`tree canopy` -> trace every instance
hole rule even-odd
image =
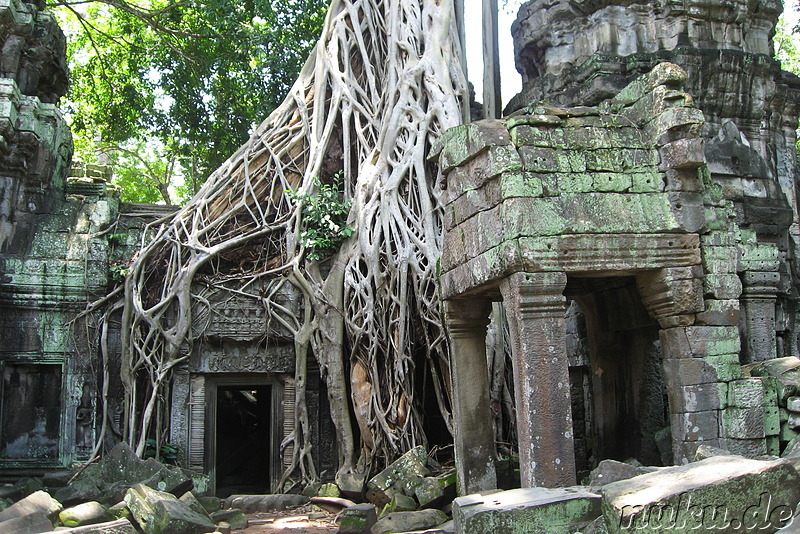
[[[323,0],[188,0],[171,3],[158,0],[141,2],[110,0],[55,0],[53,6],[68,37],[68,57],[71,73],[71,87],[66,108],[76,142],[76,158],[88,162],[113,164],[125,200],[174,202],[194,194],[202,182],[247,140],[253,128],[283,100],[320,33],[327,5]]]

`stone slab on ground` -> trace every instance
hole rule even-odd
[[[212,532],[216,530],[216,526],[209,516],[201,514],[194,510],[186,503],[169,493],[158,491],[143,485],[138,484],[128,490],[125,496],[125,501],[134,519],[146,534],[199,534]]]
[[[46,491],[37,491],[0,512],[0,522],[4,522],[8,520],[31,514],[37,512],[42,512],[48,517],[54,517],[62,508],[61,503],[54,499]]]
[[[47,532],[46,534],[138,534],[131,522],[126,519],[119,519],[114,521],[95,524]]]
[[[735,456],[716,456],[699,462],[681,466],[665,468],[658,471],[606,485],[601,489],[603,514],[610,533],[634,531],[641,533],[662,532],[667,530],[682,531],[711,531],[719,533],[741,533],[757,531],[773,531],[787,523],[800,501],[800,474],[784,460],[770,461],[753,460]]]
[[[240,510],[245,513],[264,512],[269,512],[301,505],[308,502],[310,498],[300,495],[278,494],[271,494],[269,495],[233,495],[225,499],[224,504],[224,508],[235,508]]]
[[[353,507],[356,503],[347,499],[336,497],[321,497],[317,496],[310,499],[310,503],[330,513],[338,513],[346,508]]]
[[[601,513],[600,496],[584,487],[548,488],[540,488],[515,489],[486,495],[476,494],[459,497],[453,502],[453,518],[455,522],[455,531],[459,534],[495,534],[501,532],[505,534],[526,534],[534,532],[541,532],[570,534],[597,518]]]
[[[428,509],[419,511],[395,512],[391,513],[377,521],[370,529],[371,534],[400,533],[404,533],[428,529],[432,528],[447,522],[447,516],[442,511],[434,509]]]
[[[4,521],[0,525],[0,534],[37,534],[53,530],[53,524],[48,518],[47,514],[41,511],[36,511],[29,514],[12,518]]]

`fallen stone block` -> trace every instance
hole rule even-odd
[[[113,447],[98,463],[86,467],[69,486],[59,489],[56,493],[61,501],[68,505],[93,500],[109,505],[119,502],[131,486],[140,484],[178,496],[193,488],[193,482],[191,476],[178,467],[165,465],[152,458],[147,460],[141,460],[127,443],[121,442]]]
[[[54,492],[54,497],[64,505],[69,506],[75,505],[84,502],[95,500],[100,496],[101,492],[94,480],[89,478],[82,478],[75,481],[67,486],[59,488]]]
[[[13,519],[39,512],[43,512],[46,517],[55,517],[62,509],[61,503],[51,497],[47,492],[41,491],[37,491],[10,506],[6,509],[0,512],[0,523]]]
[[[636,476],[658,470],[658,467],[642,466],[638,466],[614,460],[607,459],[601,461],[595,469],[591,471],[589,487],[594,488],[598,488],[606,484],[635,477]]]
[[[379,506],[389,503],[394,495],[401,493],[409,496],[413,495],[415,477],[427,475],[429,471],[426,466],[427,453],[422,445],[408,451],[369,481],[367,485],[367,491],[366,496],[369,501]]]
[[[601,515],[600,496],[584,487],[576,487],[562,488],[523,488],[493,493],[488,495],[476,494],[459,497],[453,502],[453,516],[457,533],[481,534],[490,533],[524,534],[539,532],[572,534]]]
[[[53,525],[46,513],[40,511],[36,511],[29,514],[8,519],[0,523],[0,534],[37,534],[53,530]]]
[[[790,520],[800,500],[800,476],[790,464],[783,460],[771,461],[752,460],[734,456],[717,456],[686,465],[661,469],[655,472],[606,485],[601,489],[603,513],[609,532],[614,533],[633,531],[643,533],[671,531],[710,531],[722,533],[741,533],[757,531],[773,531],[784,526]]]
[[[447,516],[440,510],[430,509],[418,511],[398,512],[392,513],[378,520],[370,529],[370,534],[401,533],[429,529],[444,523],[447,521]]]
[[[339,518],[339,534],[369,534],[371,528],[377,521],[377,512],[374,505],[367,503],[353,505],[343,510]]]
[[[418,504],[414,498],[401,494],[395,494],[392,498],[390,502],[385,505],[380,515],[382,517],[394,512],[417,510]]]
[[[226,510],[222,510],[215,512],[211,515],[212,520],[217,524],[224,522],[228,524],[230,528],[236,530],[248,528],[249,522],[245,514],[241,510],[235,509],[228,509]]]
[[[178,499],[182,502],[186,504],[190,508],[196,512],[201,515],[210,515],[192,492],[186,492]]]
[[[414,485],[414,495],[419,503],[419,508],[437,508],[452,501],[456,496],[457,473],[454,469],[434,477],[420,477]]]
[[[349,499],[356,501],[362,500],[366,481],[366,475],[362,474],[348,473],[343,473],[336,476],[336,484],[339,488],[343,496]]]
[[[782,457],[787,458],[800,457],[800,437],[796,437],[789,442],[782,453]]]
[[[95,501],[90,501],[61,511],[58,515],[59,522],[66,527],[74,527],[107,522],[113,519],[112,515],[99,503]]]
[[[126,519],[118,519],[118,520],[90,525],[76,527],[47,532],[46,534],[138,534],[132,523]]]
[[[125,496],[125,501],[133,517],[146,534],[198,534],[216,531],[216,526],[208,515],[202,515],[170,493],[161,492],[140,484],[138,484],[128,490]]]
[[[224,508],[235,508],[240,510],[245,513],[263,512],[267,512],[284,509],[305,504],[310,501],[307,497],[300,495],[278,494],[270,495],[233,495],[225,499],[224,504]]]
[[[429,529],[408,532],[403,534],[455,534],[455,525],[453,520],[450,520],[433,528]]]
[[[198,501],[206,511],[208,513],[212,513],[221,509],[223,504],[222,500],[218,497],[214,496],[198,496],[197,499]]]

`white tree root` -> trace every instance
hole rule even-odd
[[[460,63],[452,0],[333,0],[320,40],[284,103],[261,124],[247,143],[209,178],[198,194],[167,223],[154,228],[125,281],[122,318],[122,379],[126,390],[125,437],[141,455],[147,438],[164,433],[157,425],[174,367],[187,358],[199,332],[193,331],[192,311],[202,301],[196,289],[200,284],[262,301],[270,318],[293,332],[296,350],[297,426],[283,446],[292,446],[293,462],[283,481],[306,483],[316,480],[305,400],[306,358],[311,354],[318,359],[326,384],[339,447],[338,472],[360,472],[386,462],[426,439],[423,428],[421,375],[432,381],[444,420],[450,421],[448,390],[449,349],[443,330],[437,291],[436,266],[441,250],[442,211],[437,184],[438,170],[425,161],[430,146],[442,131],[461,122],[461,102],[467,90]],[[319,263],[308,258],[299,238],[303,225],[299,203],[291,201],[285,191],[313,192],[316,176],[326,183],[341,169],[344,179],[344,196],[353,200],[348,222],[356,231],[328,261],[323,277]],[[278,286],[290,282],[303,295],[298,316],[274,300]]]

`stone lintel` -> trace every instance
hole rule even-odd
[[[443,298],[451,298],[481,288],[496,286],[505,275],[516,272],[540,272],[561,271],[573,274],[593,274],[605,272],[629,273],[662,268],[701,265],[700,242],[698,234],[585,234],[517,239],[506,241],[473,258],[464,260],[442,274],[441,283]]]

